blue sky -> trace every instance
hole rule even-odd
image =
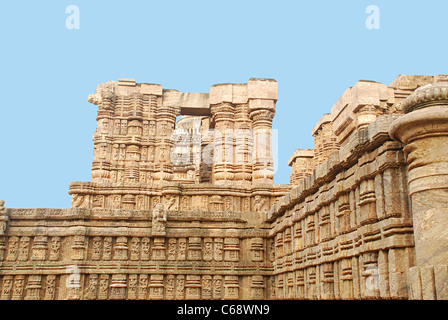
[[[362,79],[390,84],[399,74],[419,74],[428,75],[448,73],[446,61],[446,39],[448,2],[437,0],[415,1],[346,0],[336,1],[232,1],[72,1],[3,1],[0,5],[0,29],[1,35],[0,66],[1,119],[0,132],[0,199],[5,199],[7,207],[22,208],[42,207],[65,208],[70,207],[69,185],[70,181],[90,181],[91,163],[93,156],[92,135],[96,128],[96,107],[86,101],[99,83],[120,78],[134,78],[137,82],[160,83],[163,87],[188,92],[209,92],[210,86],[216,83],[245,83],[250,77],[273,78],[279,82],[279,98],[273,126],[279,133],[279,161],[274,183],[289,183],[290,169],[286,163],[296,148],[313,148],[312,128],[324,113],[330,112],[330,108],[346,89]],[[66,8],[70,5],[78,6],[80,13],[80,29],[66,29]],[[368,17],[366,7],[376,5],[380,10],[380,29],[366,29],[365,22]]]

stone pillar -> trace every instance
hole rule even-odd
[[[234,132],[235,144],[234,156],[235,162],[234,167],[235,173],[234,180],[237,185],[250,185],[252,180],[252,155],[253,145],[252,122],[249,116],[249,107],[247,103],[243,104],[237,104],[235,107],[235,128]]]
[[[401,141],[405,146],[403,151],[407,154],[409,191],[413,216],[416,262],[416,266],[411,268],[408,283],[410,299],[448,299],[448,136],[448,76],[435,76],[434,83],[419,88],[402,102],[404,115],[393,122],[390,129],[390,135],[393,139]]]
[[[257,79],[253,78],[248,81],[247,89],[250,117],[252,120],[252,125],[254,141],[254,150],[252,159],[253,163],[252,182],[254,184],[264,183],[273,184],[274,168],[271,137],[272,139],[272,121],[275,114],[275,106],[277,99],[277,81],[270,79]]]
[[[314,149],[297,149],[289,159],[288,164],[291,168],[290,183],[293,185],[299,185],[300,181],[305,178],[312,174],[315,167],[314,154]]]
[[[157,125],[156,131],[155,158],[155,167],[154,182],[168,181],[173,179],[174,164],[171,159],[171,150],[175,142],[171,139],[171,135],[175,126],[177,116],[180,115],[180,108],[176,107],[160,106],[157,111],[156,117]]]
[[[212,171],[213,183],[218,184],[224,184],[232,181],[234,177],[234,120],[235,107],[233,103],[233,84],[219,84],[211,87],[210,94],[210,102],[211,106],[212,122],[214,126],[214,133],[213,137],[214,141]]]
[[[337,138],[333,130],[333,124],[331,118],[332,118],[331,114],[324,114],[312,130],[312,134],[314,138],[314,155],[315,165],[319,165],[327,160],[330,154],[339,150],[339,145],[337,141]]]

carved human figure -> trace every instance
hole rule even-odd
[[[186,239],[184,238],[179,238],[178,243],[178,251],[177,260],[185,260],[186,258],[186,247],[187,249]]]
[[[12,276],[7,275],[3,277],[3,282],[1,294],[1,300],[9,300],[10,295],[12,288],[13,283]]]
[[[29,250],[30,242],[30,238],[26,236],[24,237],[22,237],[20,241],[19,250],[18,260],[20,261],[24,261],[28,260]]]
[[[170,238],[168,242],[168,249],[167,251],[168,255],[167,259],[170,260],[175,260],[176,256],[176,238]]]
[[[129,286],[128,295],[128,299],[132,300],[137,298],[137,293],[138,289],[137,285],[138,283],[138,279],[136,274],[132,274],[130,275],[129,276]]]
[[[213,246],[212,239],[210,238],[206,238],[204,242],[204,246],[203,257],[205,261],[211,261],[213,256]]]
[[[150,254],[150,240],[148,237],[144,237],[142,240],[141,257],[142,260],[149,260]]]
[[[120,209],[121,204],[121,200],[119,195],[115,195],[113,198],[113,208],[116,209]]]
[[[139,210],[144,210],[144,196],[142,195],[138,195],[136,198],[136,209]],[[143,173],[145,172],[140,172]]]
[[[222,295],[222,276],[214,276],[213,283],[213,298],[216,299],[221,299]]]
[[[91,274],[93,275],[89,275],[89,280],[88,285],[86,289],[85,298],[88,300],[92,300],[96,299],[97,295],[98,277],[97,275]]]
[[[140,247],[140,239],[136,237],[133,237],[131,240],[131,260],[137,260],[139,259]]]
[[[183,197],[181,201],[181,210],[184,211],[185,211],[189,210],[189,198],[187,197]]]
[[[60,250],[61,245],[61,241],[60,237],[55,236],[57,237],[52,237],[50,244],[50,247],[49,260],[54,261],[55,261],[59,260]]]
[[[202,210],[207,211],[208,211],[208,197],[206,196],[202,196],[201,201],[201,206]]]
[[[44,300],[54,300],[55,298],[55,294],[56,276],[54,275],[48,275],[46,279],[46,284]]]
[[[99,283],[99,287],[98,298],[101,299],[107,299],[108,294],[109,280],[109,276],[107,275],[101,275],[100,278]]]
[[[185,294],[185,276],[183,275],[178,275],[176,281],[176,299],[183,299]]]
[[[9,261],[14,261],[17,259],[18,251],[18,237],[14,236],[13,236],[9,238],[8,245],[8,254],[6,260]]]
[[[147,298],[148,284],[148,275],[144,274],[141,274],[139,278],[139,291],[138,295],[139,299],[143,300]]]
[[[112,237],[105,237],[103,245],[103,260],[109,260],[111,259],[112,249]]]
[[[14,284],[13,291],[12,300],[20,300],[22,299],[23,287],[24,281],[24,277],[22,276],[16,276],[14,280]]]
[[[175,285],[175,280],[174,275],[169,275],[167,276],[166,285],[166,299],[174,299],[175,295],[174,289]]]
[[[93,238],[92,247],[92,259],[95,260],[99,260],[101,256],[101,252],[102,238],[100,237],[95,237]]]
[[[160,223],[166,222],[167,221],[167,217],[166,212],[163,205],[164,204],[158,203],[153,211],[153,222]]]

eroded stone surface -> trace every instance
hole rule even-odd
[[[164,88],[158,84],[136,83],[135,79],[120,79],[100,84],[88,100],[98,106],[98,128],[93,136],[94,150],[91,182],[71,182],[72,206],[68,209],[6,209],[4,200],[0,202],[0,299],[88,299],[370,299],[447,299],[448,222],[446,218],[448,187],[448,138],[447,76],[400,76],[390,86],[363,80],[350,87],[313,129],[315,149],[299,149],[290,157],[291,185],[274,185],[270,137],[277,98],[277,81],[270,79],[251,78],[246,84],[219,84],[212,86],[209,93],[186,93]]]

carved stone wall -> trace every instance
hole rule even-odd
[[[313,129],[315,149],[299,149],[290,157],[291,185],[273,185],[271,130],[277,96],[277,82],[269,79],[251,79],[245,84],[220,84],[211,87],[210,93],[184,93],[154,84],[138,84],[130,78],[101,84],[88,100],[98,106],[98,127],[93,136],[94,150],[91,182],[71,182],[72,207],[68,209],[6,209],[4,201],[0,201],[0,300],[44,300],[71,299],[75,300],[214,299],[447,299],[448,221],[446,217],[446,200],[448,168],[448,76],[400,76],[390,86],[364,80],[349,88]]]

